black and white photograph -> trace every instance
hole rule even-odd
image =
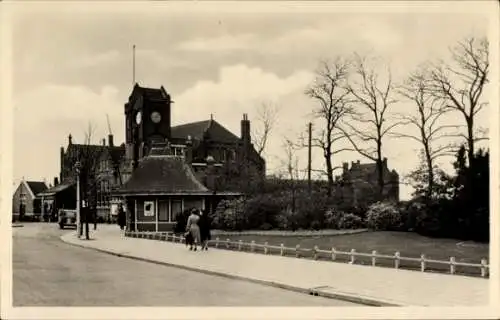
[[[498,304],[498,44],[498,4],[492,1],[364,2],[316,1],[109,1],[2,1],[2,13],[2,91],[1,187],[2,193],[2,319],[104,319],[229,318],[309,318],[314,314],[301,307],[313,307],[324,318],[390,318],[425,318],[426,310],[447,310],[440,318],[458,316],[449,310],[463,310],[462,317],[493,317]],[[267,313],[266,307],[286,308]]]

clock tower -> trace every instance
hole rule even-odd
[[[162,142],[171,139],[171,104],[173,103],[170,96],[162,86],[158,89],[141,87],[136,83],[128,101],[125,105],[126,139],[126,157],[135,169],[139,160],[143,157],[147,155],[153,142]]]

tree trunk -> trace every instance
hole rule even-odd
[[[378,139],[377,148],[377,159],[376,163],[377,167],[378,189],[378,200],[381,201],[383,200],[384,184],[384,169],[382,155],[382,149],[381,138]]]
[[[329,141],[327,141],[326,147],[324,151],[324,155],[326,164],[326,169],[328,182],[327,193],[329,199],[332,195],[334,183],[333,175],[332,154],[331,147],[332,149],[331,142],[331,132],[328,136]]]
[[[468,159],[469,167],[472,168],[474,155],[474,140],[473,123],[473,119],[474,118],[471,117],[467,118],[467,128],[468,134],[467,138],[468,148]]]
[[[85,234],[86,240],[88,240],[90,239],[89,234],[89,223],[88,219],[89,215],[89,208],[87,207],[85,211]]]
[[[427,141],[424,145],[424,148],[428,173],[428,180],[427,182],[428,184],[426,192],[426,197],[427,199],[431,199],[433,194],[434,185],[433,164],[432,158],[431,155],[429,148],[429,144]]]

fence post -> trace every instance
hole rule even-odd
[[[487,273],[487,261],[486,259],[482,259],[481,262],[481,275],[482,277],[486,277]]]
[[[280,248],[280,255],[283,256],[284,256],[284,252],[285,248],[284,250],[284,245],[285,244],[281,243]]]
[[[251,252],[254,252],[255,250],[255,240],[252,240],[251,243]]]
[[[300,258],[300,246],[298,243],[295,248],[296,253],[296,257],[299,258]]]
[[[230,240],[228,237],[226,240],[226,248],[229,249],[230,247]]]
[[[350,264],[354,264],[355,262],[355,255],[356,251],[355,249],[351,249],[350,254]]]
[[[318,251],[319,249],[317,245],[315,247],[314,245],[313,252],[313,258],[314,260],[318,260]]]
[[[426,264],[425,255],[423,254],[421,254],[420,260],[421,268],[421,272],[425,272]]]
[[[218,248],[219,246],[219,239],[220,241],[219,237],[216,237],[216,241],[215,248]]]
[[[266,241],[264,245],[264,254],[268,254],[268,250],[269,252],[268,247],[268,242]]]
[[[376,258],[377,252],[378,251],[374,250],[372,252],[372,259],[371,257],[372,262],[372,266],[376,266]]]
[[[455,266],[456,261],[455,257],[450,257],[450,274],[455,274],[456,270],[456,264]]]
[[[242,249],[242,240],[240,239],[238,243],[238,250],[241,251]]]
[[[332,247],[331,250],[331,255],[332,261],[335,261],[336,259],[336,251],[334,247]]]
[[[400,263],[400,252],[395,252],[395,256],[394,265],[396,269],[399,269]]]

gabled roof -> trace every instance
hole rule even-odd
[[[105,148],[107,149],[103,149],[103,154],[105,153],[106,155],[110,157],[112,162],[117,165],[120,164],[121,161],[125,155],[125,145],[123,144],[119,146],[107,147]]]
[[[195,176],[190,166],[186,164],[183,158],[169,155],[150,155],[142,159],[138,167],[132,174],[130,178],[117,193],[124,195],[189,195],[208,195],[212,193],[209,189],[204,186]]]
[[[68,146],[68,150],[70,149],[74,149],[79,151],[82,150],[88,149],[88,151],[94,154],[98,155],[102,153],[108,146],[99,145],[95,145],[77,144],[73,143],[69,145]]]
[[[33,181],[26,181],[26,183],[33,193],[35,195],[48,189],[48,187],[45,182]]]
[[[125,146],[123,145],[124,146],[115,147],[111,147],[109,150],[112,161],[117,164],[120,163],[120,162],[125,155]]]
[[[63,182],[65,183],[61,183],[58,185],[48,189],[37,194],[37,197],[46,196],[50,196],[54,195],[71,187],[76,184],[74,183],[76,182]]]
[[[194,139],[202,140],[206,134],[213,140],[221,142],[232,143],[236,143],[240,141],[240,138],[231,132],[215,120],[206,120],[204,121],[200,121],[174,126],[171,129],[171,137],[178,139],[186,139],[189,135]]]

